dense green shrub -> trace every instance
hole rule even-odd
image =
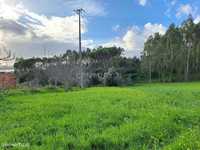
[[[117,86],[122,84],[122,79],[119,73],[113,68],[109,68],[108,73],[107,71],[104,75],[103,81],[105,86]]]
[[[89,86],[101,85],[102,83],[102,77],[98,74],[91,74],[89,78]]]

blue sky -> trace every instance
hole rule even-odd
[[[125,55],[129,57],[135,56],[139,56],[143,48],[144,43],[148,36],[149,36],[156,32],[164,34],[170,24],[173,23],[180,25],[183,20],[186,19],[189,14],[192,14],[196,23],[200,20],[200,12],[199,8],[200,4],[200,0],[120,0],[9,0],[0,0],[0,44],[14,51],[17,56],[29,57],[38,56],[44,56],[44,49],[48,50],[48,55],[58,55],[64,52],[68,49],[77,49],[78,37],[78,22],[77,17],[73,10],[82,7],[87,11],[83,16],[82,32],[83,40],[83,44],[84,48],[88,47],[92,48],[100,45],[107,46],[119,46],[125,48]]]

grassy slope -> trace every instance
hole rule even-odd
[[[0,143],[29,143],[32,149],[38,150],[65,149],[155,149],[181,149],[185,150],[186,148],[195,149],[200,149],[200,83],[192,83],[184,84],[178,83],[176,84],[147,84],[124,88],[90,88],[85,90],[65,93],[63,92],[54,92],[30,94],[17,94],[11,95],[4,100],[0,100]]]

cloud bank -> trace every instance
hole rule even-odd
[[[110,41],[102,44],[104,46],[114,46],[121,47],[125,49],[125,56],[131,57],[136,56],[140,56],[141,53],[144,47],[144,43],[150,35],[152,35],[155,33],[159,33],[162,35],[166,32],[167,28],[161,24],[156,24],[149,23],[145,24],[143,28],[139,28],[138,26],[134,26],[128,29],[125,34],[121,37],[117,37]]]
[[[32,12],[25,8],[25,7],[22,3],[18,3],[12,0],[8,2],[5,0],[0,0],[0,40],[5,44],[11,49],[12,49],[20,56],[30,57],[35,56],[41,55],[44,46],[51,51],[52,54],[58,54],[58,50],[63,51],[67,49],[67,48],[71,48],[75,49],[77,47],[78,33],[78,18],[75,14],[70,16],[64,17],[53,16],[49,17],[49,16],[42,15]],[[86,26],[87,22],[84,18],[81,29],[83,34],[87,32],[87,28]]]

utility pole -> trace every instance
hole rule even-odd
[[[82,89],[84,87],[83,80],[83,73],[82,58],[82,46],[81,39],[82,41],[81,36],[81,15],[83,11],[84,13],[84,9],[80,8],[73,11],[79,16],[79,48],[80,62],[80,85]]]

